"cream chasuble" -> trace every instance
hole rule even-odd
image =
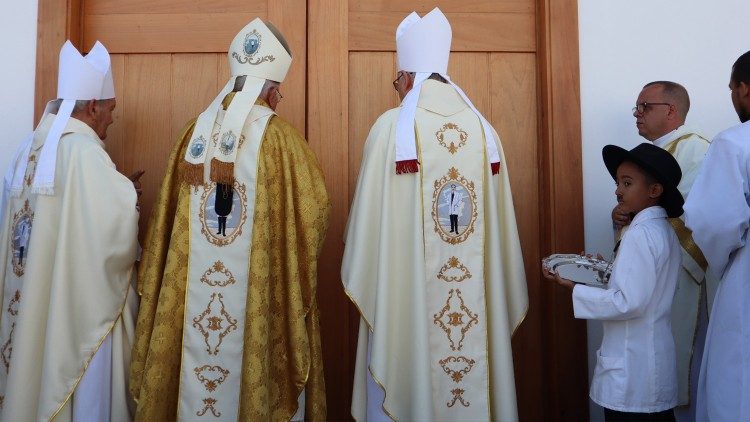
[[[359,179],[347,229],[342,275],[346,291],[361,313],[352,413],[356,420],[378,420],[386,417],[396,420],[517,420],[517,413],[510,336],[525,315],[528,303],[522,258],[505,163],[500,144],[501,169],[498,175],[492,176],[481,123],[452,86],[428,79],[422,87],[415,120],[421,166],[418,173],[396,175],[394,141],[398,108],[384,113],[372,128],[366,144]]]
[[[669,219],[681,244],[682,263],[672,307],[672,328],[675,344],[678,373],[678,406],[691,405],[691,386],[697,382],[699,365],[694,359],[696,349],[702,350],[702,344],[696,344],[696,337],[699,330],[698,323],[701,303],[702,285],[704,285],[709,307],[701,311],[707,315],[716,287],[716,280],[706,274],[707,261],[692,238],[692,233],[684,226],[684,216]],[[678,189],[686,201],[694,181],[699,171],[709,144],[707,140],[686,126],[682,126],[654,141],[655,145],[661,147],[674,156],[680,167],[682,174]]]
[[[108,418],[113,421],[130,421],[126,384],[136,307],[131,285],[137,246],[137,229],[136,192],[129,180],[117,172],[96,134],[89,126],[72,117],[68,122],[59,144],[54,179],[55,195],[30,194],[30,189],[38,161],[38,155],[55,115],[46,115],[35,132],[24,177],[23,189],[18,196],[10,196],[6,207],[0,240],[0,258],[4,264],[0,274],[3,296],[0,317],[0,393],[1,419],[9,421],[56,420],[80,420],[81,414],[75,415],[74,402],[85,403],[77,388],[85,377],[98,370],[87,371],[95,356],[108,368],[100,368],[106,373],[104,389],[97,392],[109,401]],[[104,356],[98,353],[105,339],[107,345]]]

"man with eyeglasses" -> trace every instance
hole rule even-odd
[[[400,107],[385,112],[374,124],[367,139],[349,219],[342,268],[343,286],[361,314],[351,414],[359,421],[412,420],[518,420],[510,336],[522,321],[528,304],[524,269],[506,164],[497,133],[447,73],[451,39],[450,23],[438,8],[421,17],[413,12],[395,29],[399,71],[393,83],[401,101]]]
[[[690,231],[686,229],[683,218],[669,219],[682,245],[682,265],[672,309],[672,325],[677,357],[678,379],[678,405],[675,409],[676,420],[694,420],[696,384],[708,316],[708,310],[715,284],[706,275],[706,259],[691,237]],[[636,106],[632,109],[639,135],[672,154],[680,166],[683,175],[677,189],[687,199],[709,145],[709,141],[694,130],[686,126],[685,122],[690,104],[688,93],[682,85],[669,81],[655,81],[645,85],[637,98]],[[619,204],[611,211],[615,229],[619,231],[629,224],[631,219],[630,211]]]
[[[750,248],[747,244],[748,227],[750,227],[750,105],[750,50],[738,58],[732,68],[729,86],[733,105],[741,123],[723,131],[714,138],[700,173],[694,183],[691,195],[685,204],[686,224],[693,231],[694,239],[705,253],[711,274],[720,278],[711,313],[699,378],[696,421],[748,421],[750,416]]]

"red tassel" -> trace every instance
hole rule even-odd
[[[491,163],[491,168],[493,176],[494,175],[498,174],[500,170],[500,162],[493,162],[495,163]]]
[[[396,161],[396,174],[412,173],[416,173],[419,171],[418,164],[419,164],[417,160],[405,160],[401,161]]]

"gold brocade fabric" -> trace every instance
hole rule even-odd
[[[317,283],[317,261],[327,229],[330,207],[321,169],[306,142],[296,130],[280,118],[273,116],[265,133],[258,162],[258,177],[248,285],[240,410],[240,420],[289,420],[295,412],[299,393],[305,388],[305,420],[325,420],[326,408],[316,293]],[[136,420],[149,421],[176,420],[182,346],[182,332],[189,245],[189,187],[182,182],[179,167],[195,123],[191,121],[174,147],[147,233],[139,273],[139,292],[142,296],[131,369],[130,391],[138,403]]]

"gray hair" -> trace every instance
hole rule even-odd
[[[87,105],[90,100],[76,100],[74,107],[72,111],[74,113],[81,112],[85,111]],[[58,112],[63,99],[57,99],[50,102],[48,108],[48,112],[55,114]]]
[[[651,86],[661,86],[664,97],[674,103],[678,113],[684,122],[690,107],[690,102],[688,93],[684,86],[680,85],[679,83],[668,81],[655,81],[647,84],[643,87],[644,89]]]

